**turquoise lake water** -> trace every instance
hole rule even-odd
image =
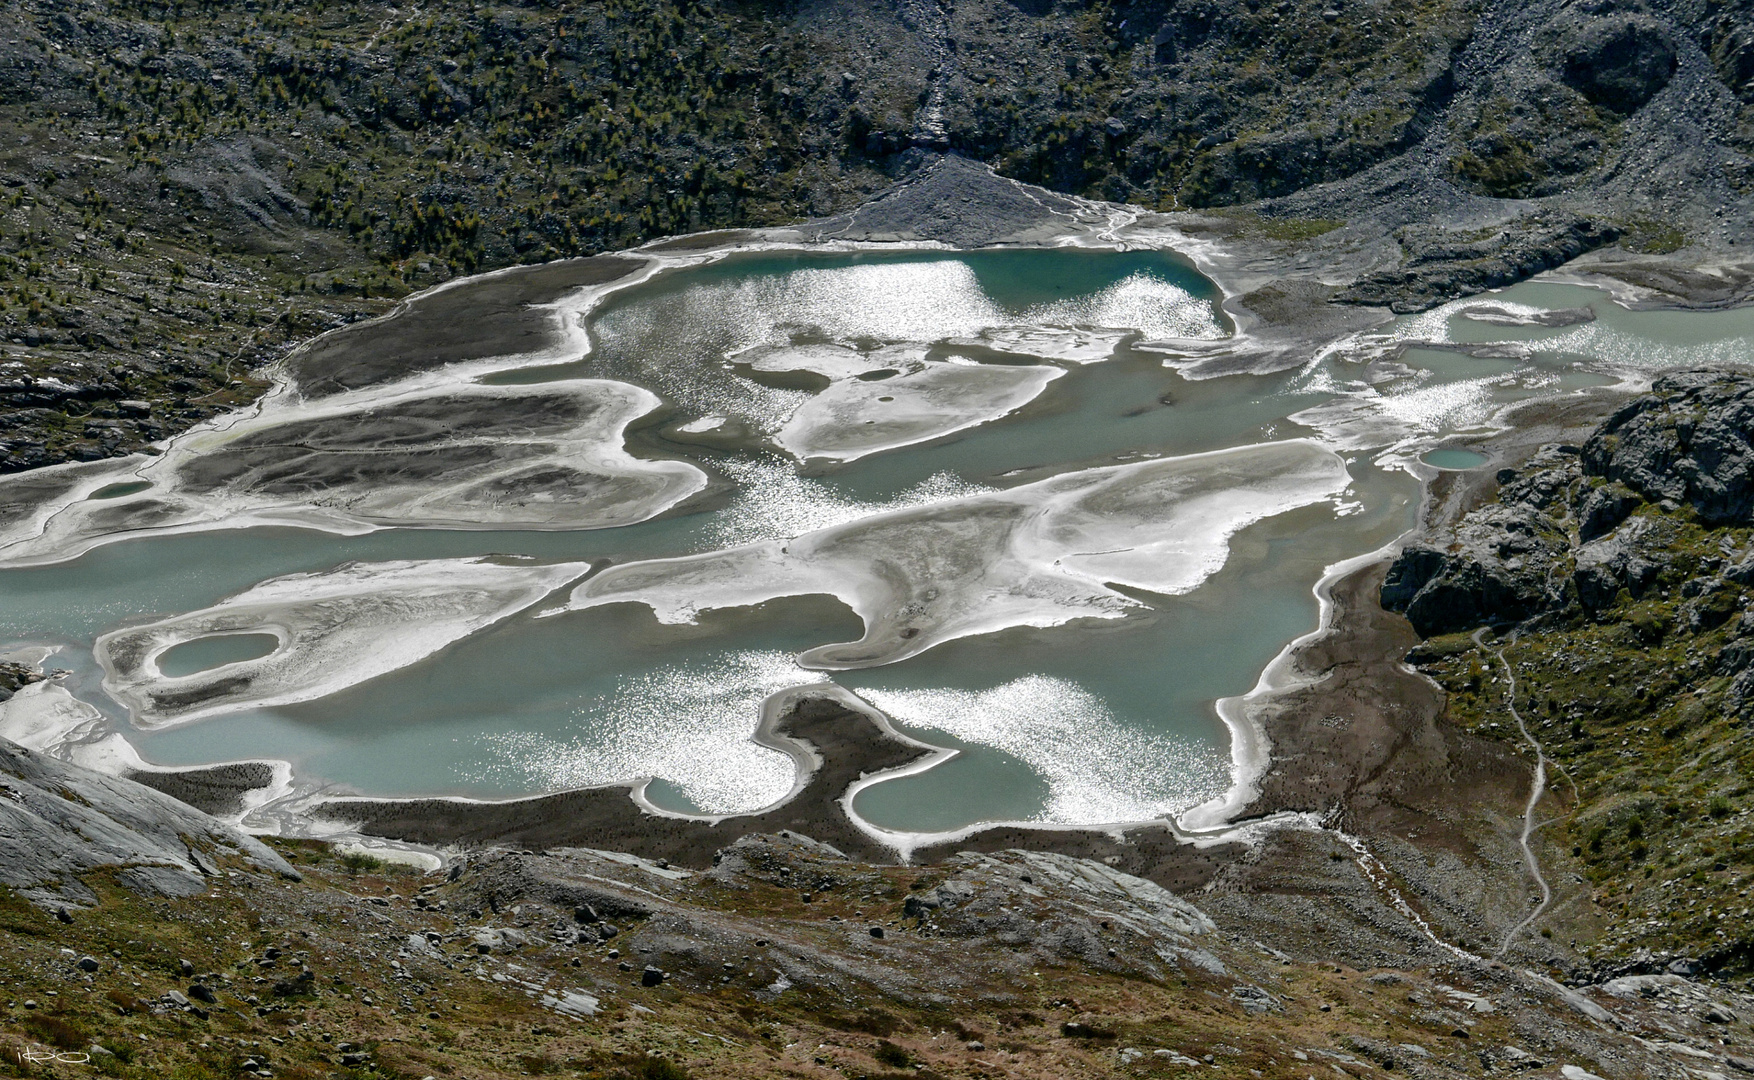
[[[1485,455],[1473,451],[1454,449],[1437,449],[1424,454],[1421,459],[1426,463],[1440,469],[1451,470],[1470,470],[1483,464],[1488,460]]]
[[[56,644],[73,693],[102,710],[149,761],[174,766],[262,756],[290,760],[302,785],[367,794],[508,797],[652,774],[654,801],[675,811],[750,811],[792,786],[790,759],[747,742],[764,696],[827,676],[877,705],[917,738],[961,752],[939,768],[865,788],[854,807],[879,827],[930,832],[1001,819],[1095,823],[1172,814],[1222,794],[1231,781],[1230,745],[1214,702],[1250,690],[1264,665],[1317,620],[1312,586],[1328,565],[1387,545],[1412,525],[1420,488],[1404,462],[1469,469],[1485,459],[1458,446],[1506,403],[1610,382],[1626,373],[1751,354],[1754,320],[1747,312],[1626,312],[1594,290],[1532,283],[1481,299],[1521,314],[1589,306],[1596,320],[1557,327],[1483,322],[1446,309],[1398,320],[1288,372],[1188,381],[1122,335],[1100,363],[991,349],[990,330],[1019,326],[1130,326],[1149,338],[1227,336],[1214,286],[1169,255],[1058,250],[876,256],[757,254],[670,272],[613,296],[587,319],[594,351],[580,361],[493,375],[501,383],[588,377],[631,381],[663,396],[668,409],[633,435],[635,452],[691,459],[725,484],[724,493],[639,525],[585,532],[386,530],[352,538],[289,528],[224,529],[111,543],[66,563],[0,571],[0,623],[10,644]],[[665,626],[638,603],[541,616],[563,593],[398,669],[309,703],[243,709],[164,730],[140,731],[102,690],[91,644],[105,631],[207,607],[273,576],[374,562],[504,554],[544,561],[645,561],[791,537],[905,506],[946,503],[1076,470],[1311,437],[1343,456],[1350,487],[1240,528],[1199,587],[1176,596],[1129,592],[1136,604],[1124,619],[1009,629],[951,641],[892,665],[844,672],[801,671],[792,658],[809,647],[859,638],[861,622],[843,603],[823,597],[784,598]],[[771,378],[737,362],[750,348],[828,345],[863,353],[906,344],[921,362],[1059,364],[1066,372],[1021,410],[952,435],[830,467],[793,463],[757,437],[820,389],[820,378]],[[169,677],[258,658],[273,642],[242,632],[179,645],[158,660]],[[718,434],[683,431],[703,416],[722,419]],[[1515,346],[1485,357],[1466,352],[1488,342]]]

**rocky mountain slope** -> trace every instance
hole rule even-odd
[[[432,875],[314,842],[278,841],[253,864],[199,862],[200,890],[171,901],[126,867],[86,867],[87,897],[34,905],[0,886],[0,1075],[282,1078],[560,1075],[636,1080],[721,1077],[1249,1076],[1526,1076],[1682,1078],[1754,1068],[1741,1054],[1754,1000],[1732,986],[1667,974],[1620,977],[1579,993],[1538,975],[1450,948],[1362,966],[1348,955],[1365,938],[1345,916],[1292,941],[1267,935],[1247,906],[1259,894],[1219,887],[1191,900],[1097,862],[1044,852],[965,853],[925,867],[867,865],[793,832],[739,837],[697,869],[583,849],[478,852]],[[81,802],[67,768],[48,782],[10,765],[7,783],[27,797],[22,808],[0,800],[5,827]],[[1337,891],[1383,925],[1398,921],[1386,894],[1363,878]],[[135,803],[156,806],[156,793],[134,788]],[[110,796],[133,785],[107,780]]]
[[[1750,838],[1747,802],[1754,765],[1743,730],[1754,709],[1754,555],[1749,551],[1754,514],[1754,451],[1749,442],[1754,376],[1729,372],[1686,372],[1659,378],[1651,392],[1620,407],[1580,445],[1550,445],[1497,476],[1497,497],[1402,552],[1381,591],[1384,606],[1404,611],[1427,640],[1409,657],[1445,686],[1451,717],[1477,734],[1539,749],[1553,764],[1552,843],[1575,858],[1613,918],[1588,953],[1607,964],[1663,952],[1698,957],[1711,967],[1740,970],[1750,961]],[[1528,730],[1526,738],[1506,708],[1507,698]]]
[[[0,461],[5,470],[128,452],[261,391],[252,372],[297,341],[456,273],[625,246],[656,235],[820,217],[853,204],[947,150],[1053,189],[1170,211],[1247,206],[1257,234],[1307,244],[1326,234],[1377,245],[1345,300],[1412,307],[1520,278],[1594,248],[1722,250],[1749,237],[1754,53],[1747,2],[1601,2],[1237,0],[771,4],[624,0],[596,6],[270,2],[254,5],[17,0],[0,10]]]

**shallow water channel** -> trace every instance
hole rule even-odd
[[[171,766],[260,757],[289,760],[301,790],[507,797],[651,775],[654,802],[681,812],[745,812],[784,796],[794,781],[789,758],[748,741],[766,695],[828,678],[866,698],[918,739],[961,752],[938,767],[864,788],[854,807],[872,825],[899,831],[943,831],[990,819],[1096,823],[1171,815],[1224,794],[1235,767],[1215,702],[1248,691],[1269,661],[1318,617],[1312,587],[1329,565],[1385,546],[1413,524],[1421,471],[1489,466],[1465,446],[1507,403],[1752,354],[1754,314],[1627,311],[1596,290],[1536,282],[1399,321],[1318,349],[1292,370],[1188,381],[1149,342],[1229,335],[1214,285],[1166,253],[1041,250],[962,254],[744,254],[668,271],[610,296],[584,316],[591,353],[559,364],[508,365],[485,380],[504,387],[607,378],[652,390],[665,404],[628,432],[634,457],[688,460],[711,478],[705,492],[642,524],[587,530],[388,528],[355,536],[242,521],[103,544],[70,561],[0,570],[0,621],[10,645],[51,644],[73,694],[101,710],[147,761]],[[515,555],[506,565],[570,563],[623,566],[745,547],[789,574],[836,574],[834,559],[895,557],[945,597],[943,640],[887,664],[804,670],[797,655],[867,632],[848,601],[778,583],[753,594],[746,571],[701,577],[687,617],[664,616],[651,585],[585,604],[584,566],[564,587],[429,648],[398,644],[408,659],[309,701],[231,705],[187,722],[150,723],[104,692],[93,642],[110,631],[193,613],[283,574],[330,574],[343,565]],[[1204,459],[1145,490],[1125,468],[1102,497],[1053,494],[1011,510],[1003,543],[955,523],[990,519],[998,491],[1058,491],[1087,471],[1308,439],[1339,478],[1268,455]],[[276,641],[244,623],[161,651],[142,685],[258,662]],[[851,555],[811,538],[845,532],[856,554],[861,530],[890,519],[876,555]],[[870,436],[836,429],[891,406],[913,412]],[[990,566],[946,554],[960,543],[996,545]],[[1093,547],[1121,517],[1134,524],[1111,547]],[[139,497],[111,482],[90,499]],[[418,642],[419,614],[390,636]],[[343,589],[325,617],[349,618]],[[874,592],[874,611],[905,600]],[[833,394],[841,405],[806,415]]]

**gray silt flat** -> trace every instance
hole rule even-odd
[[[453,363],[535,351],[547,345],[553,332],[552,316],[532,306],[552,303],[577,289],[606,284],[632,274],[646,265],[644,259],[604,255],[514,269],[417,296],[386,317],[350,326],[315,339],[288,359],[285,368],[303,394],[312,398],[378,385]]]

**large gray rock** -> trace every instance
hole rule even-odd
[[[1590,437],[1583,449],[1584,473],[1619,482],[1651,501],[1667,500],[1691,506],[1707,525],[1748,524],[1754,515],[1754,376],[1723,371],[1688,371],[1667,375],[1655,381],[1652,392],[1620,409]]]
[[[242,864],[297,880],[298,872],[266,846],[209,815],[138,783],[93,772],[0,739],[0,882],[45,908],[96,903],[97,896],[79,877],[93,871],[114,867],[123,886],[147,894],[174,896],[203,892],[205,878],[231,864]]]
[[[1611,605],[1623,587],[1635,598],[1642,597],[1661,569],[1661,564],[1645,555],[1644,549],[1653,539],[1654,526],[1647,517],[1632,520],[1608,535],[1584,544],[1576,550],[1572,578],[1580,602],[1585,609],[1593,612]]]
[[[1622,590],[1639,599],[1657,581],[1669,559],[1660,551],[1670,540],[1666,518],[1639,513],[1647,501],[1671,509],[1690,508],[1708,527],[1754,523],[1754,375],[1723,371],[1685,371],[1656,379],[1651,393],[1629,402],[1598,427],[1581,449],[1549,445],[1520,468],[1500,474],[1499,501],[1470,512],[1445,535],[1407,546],[1390,568],[1380,595],[1385,609],[1404,612],[1422,637],[1485,626],[1509,626],[1540,615],[1599,611],[1612,605]],[[1754,582],[1754,558],[1725,570],[1722,579],[1697,581],[1686,594],[1685,625],[1694,634],[1716,628],[1739,610],[1740,593],[1728,585]],[[1754,702],[1754,676],[1747,677],[1746,695]]]
[[[1520,622],[1550,607],[1554,600],[1550,566],[1567,548],[1567,537],[1536,508],[1524,503],[1499,503],[1470,514],[1457,530],[1449,551],[1421,545],[1407,548],[1391,567],[1381,595],[1386,609],[1404,612],[1422,637],[1449,633],[1489,624],[1502,625]]]
[[[1625,115],[1637,110],[1668,84],[1677,67],[1677,49],[1667,29],[1650,16],[1623,14],[1607,17],[1577,20],[1561,29],[1563,45],[1562,76],[1565,82],[1584,95],[1591,103]]]
[[[908,897],[903,914],[920,919],[940,936],[989,937],[1010,948],[1035,952],[1047,957],[1078,960],[1098,967],[1137,970],[1162,978],[1154,960],[1221,974],[1225,968],[1195,940],[1216,928],[1202,911],[1152,882],[1089,860],[1053,853],[1014,850],[996,854],[962,852],[947,862],[955,871],[933,889]]]

